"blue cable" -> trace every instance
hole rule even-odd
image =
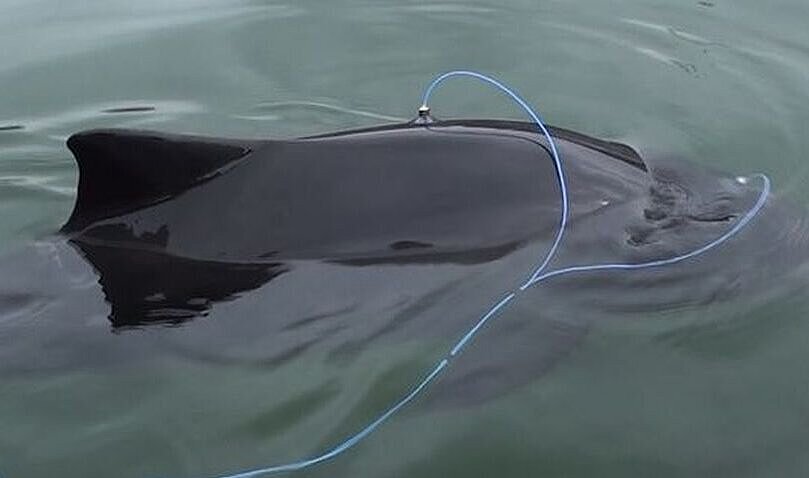
[[[762,209],[770,193],[770,179],[762,173],[753,176],[762,180],[763,186],[757,202],[732,228],[714,240],[690,252],[666,259],[632,264],[613,263],[571,266],[543,273],[556,254],[566,229],[569,210],[568,189],[561,160],[554,141],[540,116],[516,93],[499,81],[477,72],[460,70],[447,72],[435,78],[425,91],[422,104],[426,107],[434,89],[448,78],[460,76],[471,77],[492,85],[510,97],[528,114],[548,140],[560,189],[561,203],[561,215],[557,232],[551,247],[525,283],[508,293],[490,308],[477,322],[449,351],[418,384],[377,418],[333,448],[320,454],[304,460],[227,475],[223,475],[217,478],[254,478],[259,476],[300,470],[330,460],[351,448],[368,436],[405,406],[422,393],[459,354],[465,346],[487,322],[498,315],[520,294],[529,288],[547,279],[577,272],[593,272],[609,270],[636,270],[671,265],[696,257],[726,242],[741,231]]]
[[[435,78],[425,91],[421,104],[426,107],[435,88],[449,78],[463,76],[480,80],[493,86],[507,95],[521,107],[537,125],[548,141],[551,151],[558,182],[560,188],[561,206],[560,222],[553,244],[546,254],[544,260],[539,264],[526,283],[527,284],[540,275],[550,262],[556,253],[566,229],[569,212],[569,201],[567,184],[561,159],[554,140],[539,114],[524,100],[515,92],[496,79],[477,72],[464,70],[457,70],[442,74]]]
[[[546,279],[575,272],[614,270],[634,270],[651,268],[675,264],[695,257],[709,251],[725,242],[735,235],[755,217],[764,205],[771,189],[770,179],[764,174],[758,173],[750,176],[762,180],[762,190],[755,204],[733,227],[713,241],[687,253],[666,259],[630,264],[613,263],[576,266],[568,267],[551,271],[536,277],[520,288],[523,290],[536,284]]]

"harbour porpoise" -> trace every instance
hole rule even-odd
[[[289,140],[234,140],[131,130],[94,130],[73,135],[67,142],[80,171],[74,211],[57,235],[39,240],[0,259],[0,373],[43,372],[98,363],[107,365],[158,356],[165,346],[197,360],[276,367],[317,350],[336,364],[347,363],[372,346],[413,340],[444,344],[458,337],[499,294],[523,280],[552,241],[560,218],[560,191],[547,141],[528,123],[492,120],[454,120],[390,125]],[[695,306],[757,290],[801,268],[807,255],[807,221],[800,210],[773,196],[743,233],[712,253],[665,269],[614,274],[584,274],[547,281],[481,334],[433,392],[434,401],[475,403],[531,382],[571,351],[597,318]],[[558,265],[647,261],[684,253],[718,237],[753,206],[762,185],[680,160],[649,160],[629,146],[558,128],[551,128],[568,176],[571,205],[568,230],[554,263]],[[183,334],[172,334],[172,343],[139,339],[137,329],[183,325]]]

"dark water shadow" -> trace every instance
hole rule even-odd
[[[109,319],[115,329],[152,325],[179,325],[193,318],[207,315],[214,303],[233,300],[241,293],[256,289],[289,270],[283,263],[252,263],[244,264],[194,260],[146,250],[129,249],[79,242],[71,242],[99,274],[98,281],[110,306]]]

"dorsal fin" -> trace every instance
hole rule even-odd
[[[72,135],[66,143],[75,157],[79,168],[78,192],[74,210],[61,232],[70,232],[80,230],[95,221],[134,210],[166,199],[220,173],[223,169],[250,152],[252,145],[246,142],[128,130],[92,130]]]

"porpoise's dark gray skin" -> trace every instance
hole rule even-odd
[[[58,235],[38,241],[0,261],[0,374],[51,373],[62,369],[157,359],[168,351],[218,363],[275,367],[317,351],[339,366],[378,344],[422,341],[439,350],[460,338],[495,300],[527,279],[548,248],[559,225],[560,193],[546,139],[529,123],[486,120],[458,120],[400,124],[291,140],[243,141],[126,130],[97,130],[80,133],[67,140],[80,169],[76,208]],[[721,247],[688,262],[654,270],[580,274],[556,278],[532,289],[477,336],[431,392],[431,400],[442,403],[476,403],[531,382],[570,352],[597,318],[701,305],[763,290],[801,273],[807,254],[807,222],[802,212],[772,195],[759,215],[740,234]],[[676,160],[648,161],[628,146],[553,127],[569,183],[571,207],[568,230],[552,268],[581,264],[645,262],[686,253],[719,237],[754,205],[762,185]],[[141,329],[162,325],[184,325],[181,335],[173,329]],[[172,330],[171,340],[162,338],[160,330]]]

